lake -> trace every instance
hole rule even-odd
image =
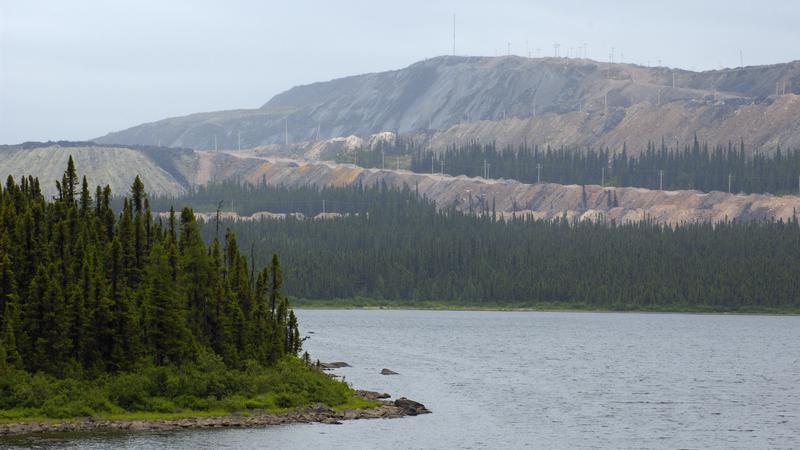
[[[434,414],[400,419],[352,421],[339,425],[305,424],[256,429],[195,430],[155,433],[101,434],[17,441],[45,448],[269,448],[292,449],[325,448],[434,448],[438,449],[533,448],[800,448],[800,317],[674,314],[361,310],[299,310],[301,329],[309,338],[304,346],[321,361],[344,361],[354,366],[334,371],[356,387],[405,396],[424,403]],[[390,368],[400,375],[380,376],[381,368]]]

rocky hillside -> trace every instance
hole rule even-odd
[[[84,144],[70,145],[44,144],[39,146],[0,148],[0,176],[32,174],[43,180],[60,179],[69,156],[73,156],[78,170],[89,177],[92,184],[110,184],[115,193],[127,192],[135,176],[140,175],[151,194],[178,195],[194,185],[233,180],[291,186],[318,185],[384,184],[400,188],[406,186],[436,201],[440,207],[455,207],[476,212],[489,211],[494,207],[499,215],[509,217],[514,214],[531,214],[537,218],[576,217],[585,219],[626,221],[647,218],[666,223],[777,218],[789,219],[800,210],[800,196],[737,195],[718,192],[704,193],[693,191],[658,191],[635,188],[618,188],[544,183],[532,185],[514,181],[422,174],[405,171],[366,169],[348,164],[261,157],[243,152],[224,152],[99,146]],[[43,187],[50,194],[56,193],[54,183],[44,183]]]
[[[160,145],[214,149],[231,149],[319,140],[355,135],[364,136],[384,131],[423,135],[437,145],[473,139],[579,145],[619,147],[626,141],[633,150],[648,140],[689,140],[695,133],[712,145],[742,138],[751,149],[773,150],[777,144],[800,147],[800,62],[701,72],[563,58],[481,57],[458,57],[446,56],[419,62],[401,70],[355,76],[297,87],[275,96],[260,109],[214,112],[167,119],[108,134],[97,141],[105,143]]]
[[[770,195],[738,195],[719,192],[704,193],[696,191],[659,191],[637,188],[616,188],[596,186],[562,185],[550,183],[526,184],[515,181],[422,174],[401,170],[366,169],[348,164],[249,157],[237,153],[197,152],[204,164],[217,168],[216,172],[195,180],[199,185],[212,180],[235,179],[256,183],[263,180],[270,184],[287,186],[316,185],[386,185],[398,188],[406,186],[435,201],[442,208],[453,206],[462,210],[491,211],[492,207],[502,216],[530,214],[537,218],[549,219],[563,217],[593,220],[637,221],[646,218],[664,223],[735,220],[787,219],[800,212],[800,197],[794,196],[777,197]]]
[[[4,178],[10,175],[18,179],[22,176],[35,175],[42,181],[42,188],[47,195],[56,195],[55,180],[60,180],[67,165],[68,158],[72,156],[80,173],[88,176],[92,189],[97,185],[110,185],[114,193],[119,194],[128,192],[135,176],[140,175],[151,193],[181,195],[191,184],[190,180],[195,177],[197,157],[192,150],[166,149],[150,149],[95,145],[88,143],[45,143],[40,144],[0,147],[0,175]]]

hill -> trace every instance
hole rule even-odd
[[[0,173],[4,177],[11,175],[18,179],[25,175],[34,175],[43,180],[59,180],[70,156],[74,159],[76,164],[86,176],[101,186],[110,185],[114,193],[121,195],[127,192],[134,177],[138,175],[143,179],[152,193],[178,195],[184,193],[191,185],[197,159],[194,151],[186,149],[172,149],[135,146],[99,145],[92,142],[33,142],[12,146],[0,146]],[[46,195],[55,195],[55,184],[50,182],[43,182],[42,188]]]
[[[442,56],[416,63],[399,70],[366,74],[295,87],[272,98],[259,109],[202,113],[144,124],[103,136],[96,141],[103,143],[180,146],[201,149],[231,149],[329,139],[353,135],[364,136],[385,131],[415,135],[437,146],[477,139],[510,143],[527,142],[618,148],[626,141],[631,148],[642,148],[647,141],[676,140],[687,142],[695,135],[713,145],[743,138],[751,151],[772,151],[776,145],[800,147],[800,62],[700,72],[563,58],[477,57]]]
[[[114,193],[120,196],[128,192],[132,179],[138,174],[153,194],[161,196],[180,196],[196,186],[229,181],[282,185],[287,187],[318,186],[386,185],[397,188],[407,187],[432,200],[441,208],[455,207],[462,210],[478,212],[494,210],[501,216],[532,214],[535,218],[558,218],[563,216],[594,220],[637,221],[646,217],[661,223],[735,220],[788,219],[800,211],[800,197],[763,194],[738,195],[719,192],[706,193],[686,190],[671,191],[548,183],[528,184],[511,180],[415,173],[405,170],[368,169],[350,164],[262,157],[255,152],[220,152],[177,149],[96,145],[91,143],[41,143],[22,146],[0,148],[0,176],[31,174],[41,178],[60,179],[59,165],[72,155],[78,168],[90,178],[103,185],[110,184]],[[46,184],[41,187],[47,195],[55,195],[55,184]]]

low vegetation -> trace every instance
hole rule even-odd
[[[373,406],[360,403],[348,386],[310,367],[299,358],[285,357],[269,368],[253,363],[242,369],[227,367],[218,356],[206,353],[200,356],[197,362],[183,365],[157,366],[145,363],[128,372],[104,374],[95,378],[75,377],[57,377],[41,372],[34,374],[23,370],[5,369],[0,380],[0,421],[30,420],[36,418],[56,418],[89,417],[119,419],[139,418],[152,419],[207,415],[223,415],[233,412],[263,411],[278,412],[321,402],[331,407],[344,406]]]

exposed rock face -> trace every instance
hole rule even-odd
[[[289,145],[273,144],[257,147],[248,152],[252,154],[276,157],[317,160],[333,160],[337,155],[349,153],[357,149],[363,149],[374,150],[380,142],[393,143],[397,137],[393,132],[381,132],[363,138],[353,135],[322,140],[305,141]]]
[[[79,173],[86,174],[92,186],[109,183],[116,194],[127,193],[135,175],[141,176],[149,192],[160,195],[179,195],[195,185],[232,180],[255,183],[263,181],[273,185],[298,186],[345,186],[359,183],[368,186],[384,183],[389,187],[413,189],[435,202],[442,208],[454,206],[459,209],[478,213],[494,209],[500,217],[528,215],[542,219],[565,217],[592,220],[636,221],[646,218],[664,223],[734,220],[787,219],[800,212],[800,196],[738,195],[719,192],[704,193],[696,191],[661,191],[636,188],[618,188],[595,186],[561,185],[552,183],[526,184],[515,181],[419,174],[403,170],[366,169],[348,164],[258,157],[246,152],[187,151],[166,149],[155,158],[140,150],[124,148],[86,147],[45,147],[29,149],[0,149],[0,176],[31,174],[39,177],[46,195],[55,195],[54,180],[61,178],[69,155],[73,155]],[[230,218],[251,219],[266,217],[281,218],[286,216],[265,212],[242,218],[230,212]],[[316,218],[335,218],[337,214],[327,213]]]
[[[195,153],[190,150],[164,149],[160,152],[153,154],[138,149],[95,146],[64,147],[56,145],[28,149],[18,148],[8,148],[0,149],[0,174],[5,182],[5,177],[12,174],[17,180],[22,176],[33,175],[39,177],[43,191],[48,195],[56,195],[55,180],[61,180],[70,155],[74,160],[79,173],[87,175],[92,193],[97,185],[110,185],[115,194],[127,193],[136,175],[141,177],[149,192],[165,195],[179,195],[185,192],[190,185],[188,178],[194,178],[195,166],[198,160]]]
[[[361,75],[295,87],[274,97],[260,109],[214,112],[167,119],[108,134],[98,140],[104,143],[163,145],[208,149],[220,148],[231,149],[290,143],[289,149],[301,142],[370,135],[384,131],[433,134],[431,130],[441,130],[432,141],[437,145],[474,139],[556,144],[606,146],[619,149],[626,140],[631,150],[639,150],[643,142],[678,139],[685,143],[696,133],[712,145],[742,138],[751,150],[773,151],[775,145],[800,146],[800,124],[796,119],[800,106],[800,62],[700,72],[562,58],[482,57],[445,56],[422,61],[400,70]]]
[[[660,143],[662,136],[669,145],[691,143],[696,133],[701,142],[726,145],[730,141],[737,143],[742,139],[749,152],[760,150],[766,153],[772,153],[778,146],[796,148],[800,146],[800,95],[789,94],[755,103],[744,103],[738,99],[714,101],[674,102],[661,106],[644,102],[625,107],[610,107],[607,111],[599,108],[565,113],[548,113],[535,117],[515,117],[499,121],[482,121],[458,124],[435,134],[427,141],[430,146],[437,149],[456,143],[468,143],[472,141],[495,142],[498,147],[526,142],[553,146],[607,147],[619,151],[627,144],[628,154],[635,154],[646,148],[648,142]]]
[[[740,195],[717,192],[705,193],[697,191],[661,191],[638,188],[617,188],[596,186],[562,185],[552,183],[528,184],[515,181],[422,174],[401,170],[366,169],[348,164],[250,157],[235,153],[197,152],[202,162],[216,169],[208,175],[212,180],[235,179],[256,183],[263,180],[270,184],[293,187],[312,184],[341,186],[359,184],[367,186],[385,184],[390,187],[412,189],[434,201],[442,208],[454,206],[460,210],[478,212],[495,210],[502,217],[529,215],[542,220],[564,217],[591,220],[637,221],[646,218],[663,223],[735,220],[788,219],[800,211],[800,196]],[[203,184],[210,179],[195,179],[196,184]]]

